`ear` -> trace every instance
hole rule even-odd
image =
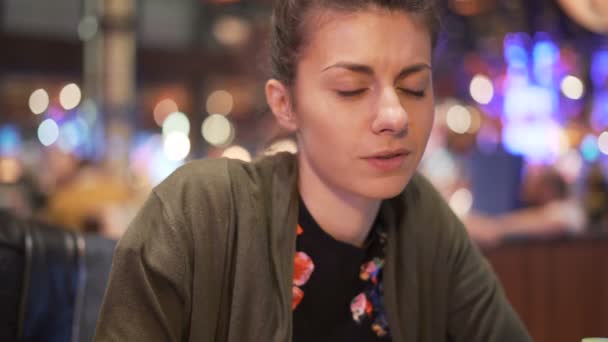
[[[267,102],[279,125],[283,128],[291,132],[297,131],[297,121],[292,109],[292,104],[289,90],[287,88],[283,83],[275,79],[269,79],[265,86],[265,93]]]

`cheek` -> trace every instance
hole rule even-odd
[[[420,155],[423,153],[430,136],[434,121],[434,110],[433,101],[429,101],[429,103],[424,104],[413,110],[410,119],[410,126],[412,130],[411,134],[419,150]]]
[[[316,89],[312,89],[299,97],[300,105],[297,109],[299,131],[306,144],[322,150],[325,155],[329,151],[343,150],[354,145],[358,130],[357,125],[356,114],[353,109],[340,104],[327,93],[329,92]]]

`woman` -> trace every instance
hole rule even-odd
[[[273,16],[272,62],[274,75],[265,88],[269,106],[281,126],[296,133],[299,155],[282,154],[250,164],[225,160],[208,160],[190,163],[157,187],[119,244],[97,331],[97,341],[427,341],[529,341],[527,333],[510,307],[492,271],[469,240],[462,225],[427,182],[414,173],[429,137],[434,111],[430,56],[437,32],[434,8],[425,0],[382,1],[332,0],[320,1],[277,0]]]

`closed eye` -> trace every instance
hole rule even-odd
[[[413,96],[418,98],[422,98],[425,96],[425,92],[424,90],[420,91],[418,91],[402,88],[398,88],[399,91],[407,95]]]
[[[364,93],[367,89],[368,88],[360,88],[362,89],[358,89],[347,91],[343,91],[339,90],[335,91],[341,96],[346,97],[353,97]]]

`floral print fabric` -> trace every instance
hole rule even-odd
[[[386,235],[381,228],[372,230],[371,235],[370,242],[367,247],[369,252],[365,262],[361,266],[358,276],[363,285],[363,291],[354,297],[350,303],[350,309],[353,321],[358,324],[368,323],[377,337],[389,337],[390,335],[387,318],[384,311],[383,302],[382,271],[384,264],[384,251],[386,240]],[[314,261],[303,251],[296,251],[294,258],[294,271],[292,305],[292,310],[295,310],[302,301],[305,295],[302,288],[309,280],[315,269]],[[298,237],[306,233],[302,226],[298,224],[296,228]]]
[[[309,280],[310,276],[314,270],[314,264],[311,259],[306,253],[302,252],[296,252],[294,258],[294,274],[292,294],[292,311],[296,308],[303,298],[304,294],[300,287],[302,286]],[[297,234],[299,235],[303,233],[303,230],[299,224],[297,227]]]
[[[384,261],[381,257],[376,257],[361,266],[360,279],[368,283],[366,290],[354,298],[351,303],[351,309],[355,322],[360,323],[365,319],[370,319],[372,328],[377,336],[386,336],[388,333],[388,322],[385,315],[382,301],[383,293],[382,283],[380,277]]]

